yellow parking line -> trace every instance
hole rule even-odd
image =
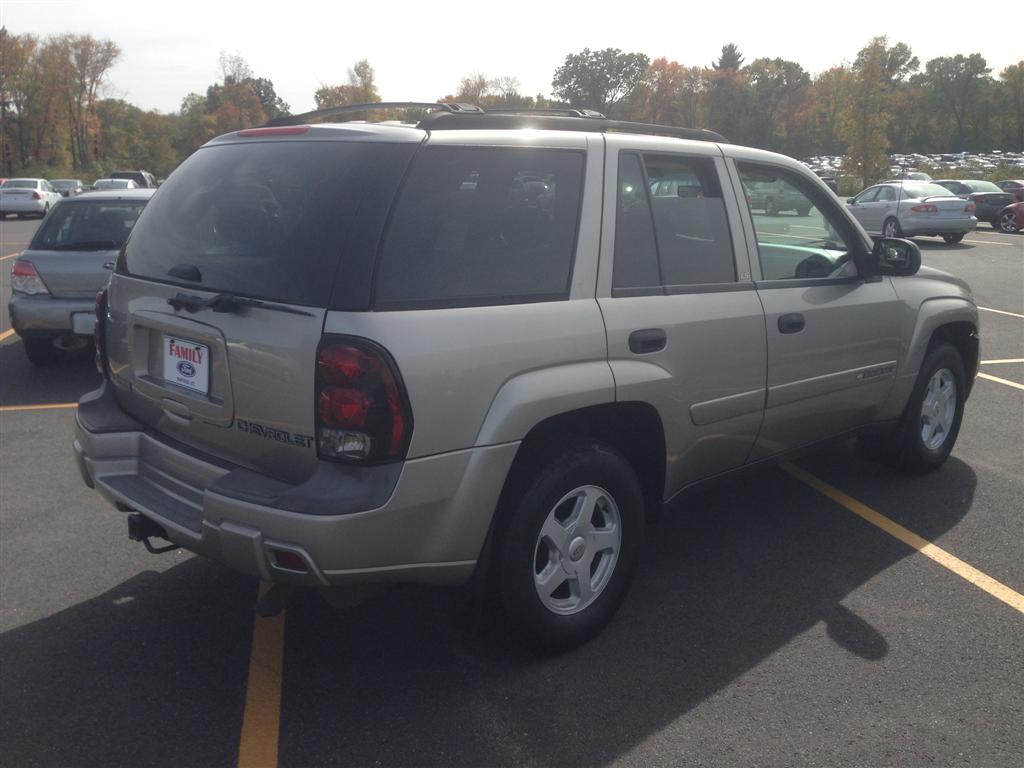
[[[278,761],[278,751],[285,615],[283,611],[279,615],[268,618],[255,615],[243,721],[239,749],[238,768],[276,768]],[[260,595],[264,594],[271,585],[261,582]]]
[[[1024,319],[1024,314],[1022,314],[989,308],[978,306],[978,309],[983,311],[1006,315]]]
[[[998,364],[1024,363],[1024,358],[1017,358],[1015,359],[1008,359],[986,360],[981,361],[981,364],[985,365]]]
[[[14,334],[14,329],[9,329],[1,333],[0,334],[0,342],[5,340],[9,337]]]
[[[995,382],[1015,388],[1022,390],[1024,390],[1024,385],[1015,382],[979,372],[977,373],[977,377]]]
[[[14,253],[0,257],[0,261],[2,261],[13,258],[17,257],[22,252],[18,252]]]
[[[1024,614],[1024,596],[888,518],[854,499],[795,465],[788,463],[782,465],[783,470],[857,515],[894,537],[1018,611]]]
[[[78,402],[73,403],[50,404],[28,405],[0,406],[0,412],[17,411],[28,411],[54,409],[68,409],[78,407]]]

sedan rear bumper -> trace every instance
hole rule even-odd
[[[71,334],[86,336],[92,336],[92,325],[95,320],[95,304],[93,299],[80,299],[57,298],[47,295],[30,295],[13,294],[8,306],[12,327],[19,336],[57,336]]]
[[[19,197],[6,198],[0,199],[0,215],[11,213],[20,214],[32,214],[43,215],[46,207],[46,201],[33,199],[26,195],[24,200]]]
[[[977,227],[978,219],[972,216],[953,218],[939,218],[924,216],[904,216],[901,222],[901,228],[904,236],[932,235],[965,234],[972,231]]]

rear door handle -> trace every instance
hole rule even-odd
[[[799,313],[788,314],[780,315],[778,319],[778,328],[781,333],[786,334],[795,333],[801,331],[805,326],[805,319],[803,315]]]
[[[629,337],[629,349],[636,354],[642,354],[656,352],[665,348],[667,341],[667,337],[665,331],[659,328],[653,329],[643,329],[632,332]]]

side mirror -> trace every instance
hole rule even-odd
[[[872,254],[878,265],[879,273],[883,275],[900,276],[910,276],[917,273],[921,265],[921,254],[917,244],[908,240],[896,238],[881,238],[876,240]]]
[[[854,198],[848,198],[845,203],[852,205],[856,205],[856,199]]]

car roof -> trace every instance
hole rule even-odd
[[[93,190],[87,191],[73,198],[69,198],[65,199],[64,203],[75,203],[83,201],[102,199],[110,200],[119,199],[131,200],[148,199],[154,195],[157,190],[148,188],[137,188],[135,189],[101,190]]]

